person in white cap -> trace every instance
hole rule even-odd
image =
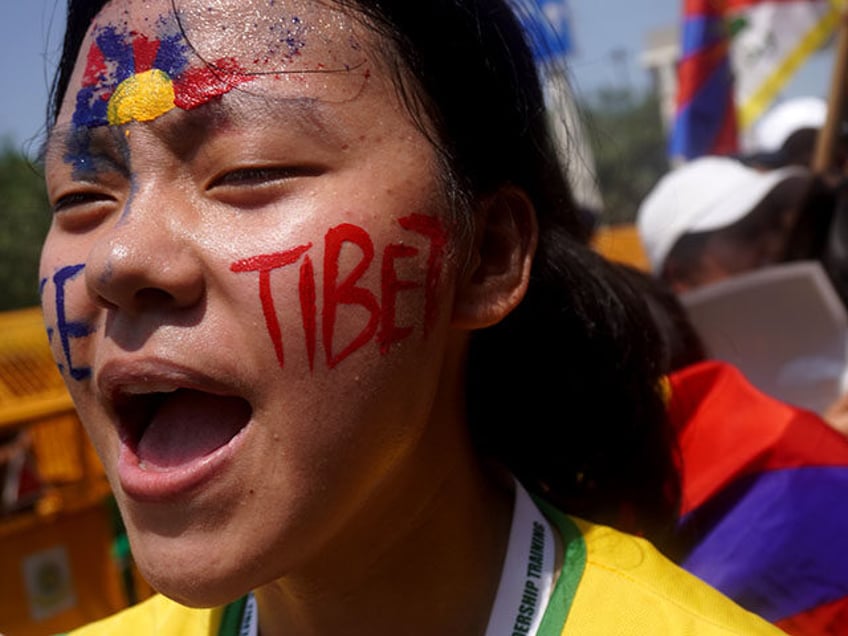
[[[827,115],[827,103],[823,98],[812,96],[804,96],[786,100],[773,107],[755,124],[750,141],[750,154],[747,160],[751,165],[770,169],[790,165],[810,166],[815,148],[819,130],[824,126]]]
[[[637,218],[638,231],[654,274],[678,292],[684,291],[783,260],[799,218],[799,210],[812,178],[808,170],[797,165],[766,172],[757,171],[732,158],[720,157],[702,157],[673,170],[661,179],[641,204]]]

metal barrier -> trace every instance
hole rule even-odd
[[[0,517],[0,570],[3,582],[0,597],[0,632],[16,636],[37,636],[62,632],[118,611],[136,599],[152,592],[132,568],[103,470],[74,411],[73,404],[53,360],[39,309],[34,308],[0,314],[0,492],[3,496]]]

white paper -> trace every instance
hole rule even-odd
[[[752,383],[763,392],[786,402],[821,413],[845,391],[848,365],[848,315],[825,272],[818,262],[797,262],[760,269],[682,294],[681,298],[711,357],[729,362],[739,368]]]

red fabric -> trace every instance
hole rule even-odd
[[[708,80],[727,60],[729,44],[725,38],[711,44],[700,50],[696,56],[688,57],[681,60],[678,65],[677,105],[681,106],[688,104],[696,99],[698,94],[702,87]]]
[[[710,361],[689,367],[670,376],[672,390],[669,406],[671,420],[678,430],[682,461],[683,500],[682,515],[687,514],[704,503],[731,483],[743,477],[762,471],[803,466],[831,466],[848,464],[848,439],[833,429],[816,414],[775,400],[755,389],[736,368],[722,362]]]
[[[777,626],[793,636],[848,636],[848,598],[844,598],[837,601],[776,622]]]
[[[726,12],[731,13],[749,9],[757,5],[764,4],[784,4],[804,2],[813,3],[819,3],[823,0],[726,0]]]
[[[737,128],[729,50],[730,45],[724,0],[684,0],[681,57],[678,67],[678,88],[676,100],[676,115],[669,142],[669,150],[672,156],[690,159],[703,155],[730,154],[737,151]]]

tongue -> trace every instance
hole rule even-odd
[[[230,396],[222,396],[186,389],[181,389],[168,396],[155,412],[150,423],[138,443],[137,452],[141,467],[163,470],[172,469],[198,460],[229,442],[249,421],[252,409],[244,399]]]

